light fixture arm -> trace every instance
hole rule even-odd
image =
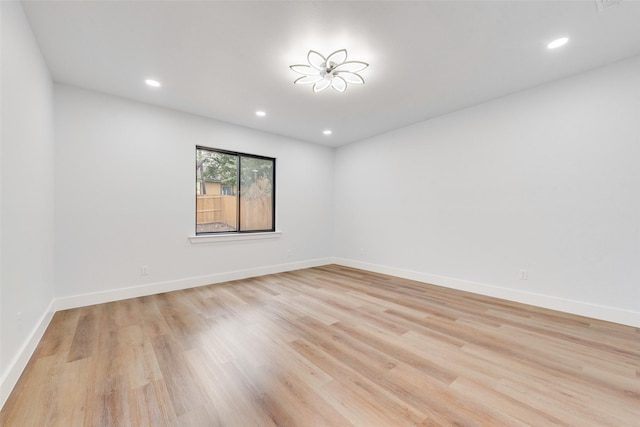
[[[295,80],[293,84],[313,84],[313,92],[319,92],[329,87],[339,92],[344,92],[348,84],[364,84],[364,80],[358,73],[370,65],[360,61],[347,61],[347,53],[346,49],[341,49],[332,53],[326,58],[322,55],[314,50],[310,50],[307,55],[307,60],[310,65],[290,65],[291,70],[303,76]]]

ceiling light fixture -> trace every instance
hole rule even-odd
[[[291,65],[290,69],[304,76],[295,80],[293,84],[313,84],[313,92],[320,92],[330,86],[338,92],[344,92],[348,84],[364,84],[364,79],[357,73],[367,68],[369,64],[359,61],[347,61],[347,52],[345,48],[332,53],[326,58],[316,51],[310,50],[307,56],[308,65]]]
[[[547,45],[548,49],[555,49],[560,47],[566,44],[569,40],[569,38],[567,37],[561,37],[551,42]]]
[[[256,111],[256,113],[255,114],[260,117],[262,117],[266,116],[266,112],[264,111]]]
[[[331,135],[332,133],[332,131],[330,130],[324,130],[323,133],[325,135]]]
[[[148,79],[144,81],[146,84],[152,87],[160,87],[161,85],[159,81],[151,79]]]

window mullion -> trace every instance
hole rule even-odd
[[[241,161],[242,158],[239,154],[237,157],[236,184],[237,188],[236,195],[236,202],[237,210],[236,208],[237,216],[236,220],[237,222],[237,231],[240,232],[242,231],[241,220],[241,204],[240,200],[241,196],[241,172],[242,166]]]

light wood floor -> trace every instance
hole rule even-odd
[[[58,312],[0,415],[1,426],[350,426],[442,426],[457,425],[512,426],[525,425],[640,426],[640,329],[574,316],[337,266],[327,266]]]

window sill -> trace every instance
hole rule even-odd
[[[189,240],[192,244],[209,243],[214,243],[232,241],[255,240],[278,238],[282,235],[282,230],[277,230],[273,232],[242,233],[213,234],[207,235],[188,236]]]

